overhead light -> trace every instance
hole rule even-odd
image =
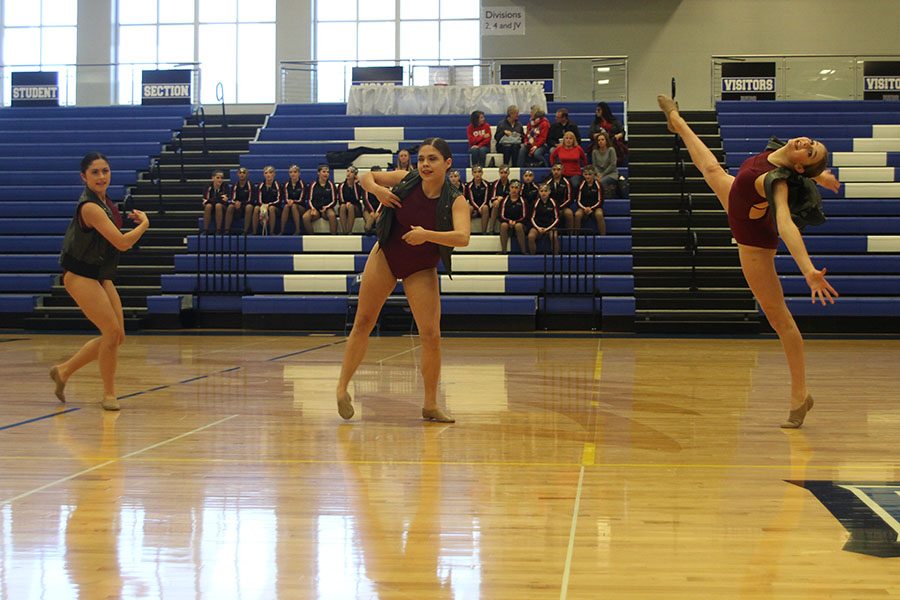
[[[609,84],[610,80],[608,79],[601,79],[603,80],[598,80],[597,83],[599,85],[605,85]]]
[[[597,72],[604,72],[602,73],[610,72],[610,68],[608,67],[597,67]]]
[[[823,69],[818,73],[821,75],[829,75],[834,73],[837,71],[834,69]]]

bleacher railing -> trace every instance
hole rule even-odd
[[[541,293],[546,313],[553,312],[552,301],[554,297],[570,299],[578,297],[590,300],[592,323],[596,323],[597,315],[596,303],[593,299],[599,296],[598,276],[596,265],[598,235],[596,231],[585,229],[559,229],[560,249],[559,254],[553,254],[548,247],[543,254],[543,279]]]
[[[691,193],[686,190],[686,169],[682,154],[683,144],[680,135],[676,133],[673,140],[674,169],[673,180],[678,183],[680,194],[679,213],[686,216],[686,235],[684,248],[690,259],[691,274],[689,286],[691,291],[697,291],[696,276],[697,257],[699,250],[699,243],[698,236],[693,227],[693,201]],[[671,97],[675,100],[677,90],[676,79],[672,77],[671,84]]]
[[[711,57],[711,96],[712,104],[722,99],[723,89],[723,65],[730,63],[774,63],[775,71],[775,100],[863,100],[865,91],[865,63],[875,61],[900,61],[900,55],[793,55],[755,54],[753,55],[716,55]]]
[[[200,228],[197,236],[196,259],[196,294],[201,295],[244,295],[249,293],[248,274],[248,251],[247,246],[248,238],[247,234],[207,234]]]
[[[353,67],[372,67],[395,66],[403,67],[402,86],[501,84],[501,69],[502,65],[553,64],[553,76],[548,93],[552,93],[554,100],[583,100],[589,98],[598,101],[628,101],[628,56],[546,56],[537,57],[455,59],[442,61],[405,60],[387,61],[284,61],[280,62],[279,91],[278,98],[281,103],[346,102],[353,82],[352,73]]]
[[[0,105],[9,106],[11,102],[11,81],[13,72],[31,71],[58,72],[59,96],[59,106],[92,105],[132,105],[141,104],[142,96],[142,70],[163,69],[183,69],[192,71],[192,104],[200,103],[201,79],[200,63],[193,62],[173,63],[150,63],[112,62],[110,63],[74,63],[50,65],[0,65],[0,76],[3,84],[0,90]]]

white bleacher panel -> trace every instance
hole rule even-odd
[[[363,253],[363,239],[359,236],[304,235],[302,244],[304,252],[348,252]],[[322,222],[321,218],[318,222]]]
[[[368,141],[389,140],[400,141],[404,140],[405,127],[354,127],[354,139],[357,141],[364,140]]]
[[[873,138],[900,138],[900,124],[875,124],[873,127]]]
[[[285,275],[283,285],[285,293],[296,292],[316,292],[347,293],[347,275]]]
[[[393,156],[389,154],[362,154],[353,161],[353,165],[358,168],[369,168],[378,165],[385,169],[388,165],[392,164]]]
[[[353,149],[361,147],[382,148],[390,150],[394,153],[398,152],[400,144],[395,140],[382,140],[378,139],[376,140],[352,141],[348,142],[348,149]]]
[[[839,176],[841,183],[864,182],[893,182],[895,177],[895,167],[845,167],[840,169]]]
[[[454,249],[454,256],[458,253],[483,253],[488,252],[495,253],[501,251],[499,236],[491,235],[470,236],[469,246]]]
[[[887,165],[887,152],[834,152],[832,155],[832,165],[835,167],[882,167]]]
[[[844,198],[900,198],[900,183],[850,183],[845,185]]]
[[[868,236],[867,241],[867,251],[871,253],[900,253],[900,236]]]
[[[452,260],[453,272],[464,273],[484,272],[491,273],[504,273],[508,272],[509,264],[509,259],[508,255],[455,255]]]
[[[505,293],[505,275],[455,275],[452,280],[447,275],[442,275],[440,285],[442,293],[470,293],[501,294]]]
[[[896,138],[853,138],[853,147],[854,151],[871,152],[900,152],[900,137]]]
[[[499,179],[499,168],[489,167],[485,167],[483,170],[483,178],[485,181],[492,182]],[[510,167],[509,179],[520,179],[520,167]],[[472,175],[471,168],[466,168],[466,181],[472,181]]]
[[[485,166],[492,167],[500,167],[503,163],[503,154],[491,152],[486,155]]]
[[[330,254],[318,255],[305,253],[293,255],[293,270],[297,272],[355,272],[355,257],[351,254]]]

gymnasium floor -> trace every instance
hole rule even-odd
[[[807,343],[809,375],[816,405],[802,430],[787,432],[777,427],[787,414],[788,374],[777,340],[602,338],[593,337],[445,338],[442,395],[458,423],[446,426],[419,421],[421,386],[416,337],[373,337],[368,357],[355,381],[356,418],[344,424],[336,413],[333,395],[344,338],[323,336],[132,336],[121,350],[118,381],[123,411],[105,414],[99,407],[100,381],[94,364],[71,379],[66,406],[56,402],[46,370],[85,342],[85,336],[7,335],[0,344],[0,599],[204,598],[441,599],[900,598],[900,340],[812,340]]]

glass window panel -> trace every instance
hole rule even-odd
[[[243,23],[266,22],[274,22],[276,19],[276,0],[238,0],[238,22]]]
[[[275,101],[276,81],[275,56],[275,24],[241,24],[238,28],[238,61],[237,65],[238,103],[270,103]]]
[[[157,62],[157,27],[153,25],[137,25],[135,26],[120,26],[119,31],[119,38],[118,59],[119,63],[136,63]]]
[[[439,16],[439,0],[401,0],[400,7],[400,16],[401,20],[412,19],[437,19]]]
[[[316,0],[316,18],[320,21],[339,21],[356,20],[357,16],[357,0]]]
[[[236,8],[236,0],[200,0],[199,7],[199,19],[201,23],[232,23],[236,22],[237,13]]]
[[[121,24],[143,24],[156,23],[157,19],[157,3],[152,0],[118,0],[118,22]]]
[[[441,59],[464,59],[476,58],[480,56],[480,37],[479,20],[468,20],[464,21],[441,21],[440,54]]]
[[[53,27],[43,29],[42,42],[42,51],[41,58],[43,64],[57,64],[57,65],[74,63],[77,52],[77,27]]]
[[[158,61],[169,63],[193,62],[194,54],[194,25],[161,25],[159,29],[158,54]]]
[[[194,23],[194,2],[189,0],[159,0],[159,23]]]
[[[42,7],[42,24],[45,26],[51,25],[68,26],[73,26],[77,25],[77,0],[43,0]],[[70,59],[69,62],[76,62]]]
[[[351,71],[351,63],[334,63],[328,64],[319,63],[316,76],[317,92],[316,102],[341,102],[346,101],[347,82]]]
[[[40,33],[40,28],[9,28],[4,31],[3,44],[3,61],[5,65],[39,65],[41,48]]]
[[[4,26],[35,26],[40,25],[40,21],[41,15],[39,10],[35,10],[34,4],[34,0],[5,0],[4,5]],[[8,61],[4,61],[9,65]]]
[[[356,59],[356,22],[350,23],[320,23],[317,28],[317,41],[316,59],[321,61],[326,60],[337,60]]]
[[[359,22],[358,56],[359,60],[382,60],[393,59],[395,55],[396,26],[394,22]]]
[[[141,104],[141,97],[142,71],[156,69],[156,64],[138,64],[136,65],[123,65],[118,68],[118,104]]]
[[[437,59],[439,55],[438,21],[414,21],[400,23],[400,59]]]
[[[440,5],[440,19],[480,19],[479,0],[441,0]]]
[[[359,20],[394,20],[396,17],[396,0],[360,0],[359,5]]]
[[[236,35],[236,24],[225,24],[221,25],[199,25],[199,60],[201,64],[201,101],[205,103],[217,103],[216,90],[217,84],[221,82],[224,88],[225,103],[234,103],[236,99],[236,47],[235,43]]]

